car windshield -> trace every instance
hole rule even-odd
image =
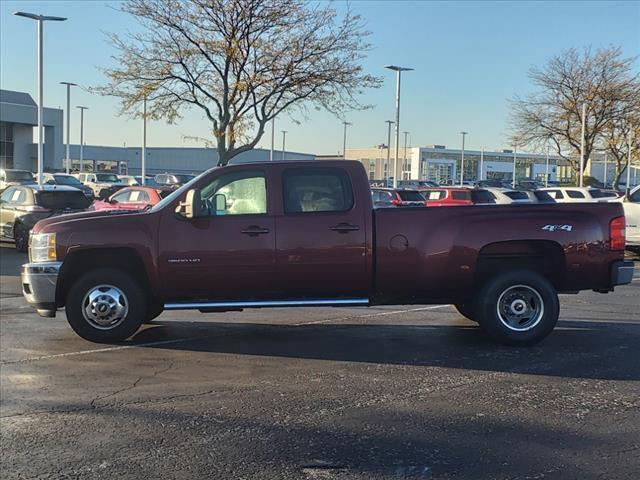
[[[41,191],[36,193],[36,203],[41,207],[52,210],[61,210],[65,209],[78,210],[83,210],[89,207],[91,203],[81,191]]]
[[[72,186],[81,185],[83,184],[76,178],[72,176],[62,175],[55,175],[54,178],[56,184],[61,185],[68,185]]]
[[[145,186],[154,187],[162,186],[157,182],[156,182],[154,178],[148,178],[148,176],[145,180]],[[138,183],[138,184],[142,185],[142,177],[140,176],[136,176],[135,179]]]
[[[5,172],[6,176],[6,181],[10,182],[17,181],[33,181],[34,179],[33,175],[28,171],[9,171],[11,170]]]
[[[97,175],[96,173],[96,179],[98,182],[117,183],[119,182],[117,175],[113,174],[102,173],[98,173]]]
[[[159,211],[189,190],[194,183],[196,183],[199,178],[213,170],[213,169],[204,172],[197,176],[193,177],[190,181],[174,191],[169,195],[163,198],[162,200],[152,207],[150,211],[153,212]]]

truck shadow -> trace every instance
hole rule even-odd
[[[245,323],[160,321],[136,334],[133,341],[143,347],[202,352],[352,362],[425,366],[561,377],[612,380],[640,380],[640,358],[637,354],[637,348],[640,343],[640,323],[628,322],[563,320],[546,340],[535,346],[523,348],[508,347],[495,344],[476,326],[469,322],[459,325],[373,325],[359,324],[303,325],[299,326],[256,323]]]

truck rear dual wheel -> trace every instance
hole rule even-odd
[[[89,272],[78,279],[69,290],[66,301],[66,311],[67,319],[72,328],[78,335],[87,340],[99,343],[107,343],[123,341],[135,333],[147,317],[146,296],[144,291],[140,286],[130,275],[118,270],[106,268],[100,268]]]
[[[519,346],[530,345],[540,341],[550,334],[557,324],[559,313],[559,302],[555,288],[546,278],[534,272],[526,270],[517,270],[497,275],[490,279],[477,295],[474,307],[474,312],[480,325],[492,338],[501,343]]]

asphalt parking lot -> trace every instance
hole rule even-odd
[[[413,306],[365,309],[333,308],[256,310],[229,314],[167,312],[125,344],[95,345],[78,338],[68,327],[63,313],[53,320],[40,318],[21,300],[18,270],[25,258],[5,244],[0,248],[2,305],[0,311],[1,401],[0,472],[3,479],[31,478],[388,479],[402,478],[469,479],[577,479],[594,478],[637,479],[640,468],[640,267],[632,284],[607,295],[591,293],[562,297],[561,321],[555,332],[541,344],[523,350],[492,345],[474,324],[460,317],[451,306]]]

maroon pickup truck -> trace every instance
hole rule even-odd
[[[632,280],[633,265],[623,260],[625,224],[620,203],[481,206],[448,208],[410,207],[399,209],[373,209],[368,179],[361,163],[348,161],[249,163],[211,169],[184,185],[147,211],[82,213],[38,221],[30,239],[30,262],[21,269],[24,295],[42,316],[54,316],[58,307],[65,307],[69,324],[81,337],[96,342],[123,341],[165,310],[196,309],[207,313],[266,307],[372,305],[451,303],[499,342],[520,345],[537,342],[552,332],[559,315],[558,294],[590,289],[605,293]]]

